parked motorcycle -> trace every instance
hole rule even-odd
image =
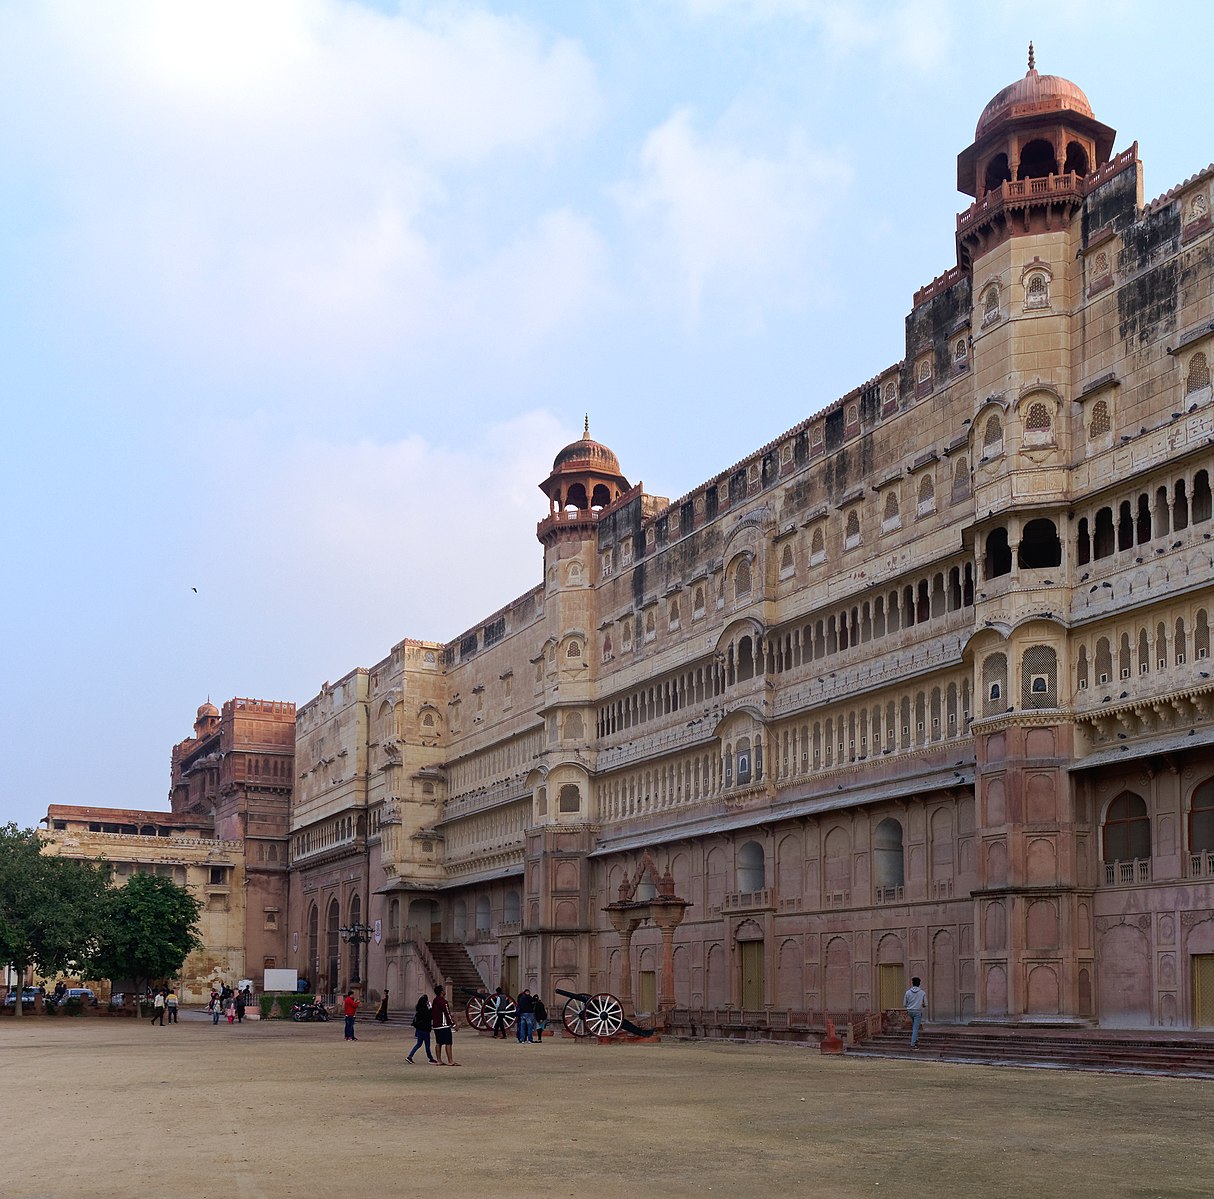
[[[324,1005],[316,1002],[310,1003],[296,1003],[292,1006],[291,1019],[297,1022],[329,1022],[330,1016]]]

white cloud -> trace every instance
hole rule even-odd
[[[696,20],[728,18],[754,23],[795,22],[821,34],[827,51],[841,56],[877,53],[889,64],[909,73],[936,69],[947,63],[952,16],[949,0],[678,0],[686,12]]]
[[[668,274],[677,281],[688,318],[695,321],[707,299],[716,294],[760,322],[767,307],[785,305],[803,295],[808,282],[807,261],[822,216],[846,186],[850,173],[839,163],[810,149],[802,133],[793,131],[775,154],[750,153],[721,128],[705,132],[696,128],[691,111],[681,109],[648,135],[640,154],[640,179],[618,189],[622,205],[641,230],[650,269],[659,279]]]
[[[417,18],[379,13],[348,0],[117,1],[105,4],[59,2],[0,13],[0,105],[22,117],[0,132],[0,181],[10,207],[40,206],[35,284],[70,324],[111,326],[184,355],[295,363],[299,358],[331,369],[362,354],[432,353],[437,330],[462,343],[526,344],[580,318],[595,289],[602,256],[598,235],[586,219],[539,201],[494,221],[467,209],[479,192],[473,181],[506,163],[541,170],[561,148],[583,137],[597,119],[600,101],[594,68],[577,43],[543,35],[523,22],[462,6],[435,7]],[[475,226],[481,243],[474,262],[464,254],[463,226]],[[530,282],[546,274],[557,278],[559,300]],[[468,328],[469,313],[486,324]]]
[[[310,686],[318,686],[325,673],[372,665],[404,636],[447,640],[542,580],[543,557],[534,533],[548,506],[537,485],[548,475],[556,448],[578,435],[545,412],[533,412],[469,431],[466,442],[457,448],[435,445],[416,435],[388,441],[344,442],[318,434],[292,444],[266,443],[266,432],[251,424],[233,425],[216,431],[231,451],[207,509],[210,528],[241,527],[244,534],[207,565],[208,602],[216,606],[217,627],[237,628],[250,593],[264,610],[273,612],[282,645],[268,654],[281,662],[294,646],[306,646]],[[227,645],[224,653],[238,662],[245,647]]]

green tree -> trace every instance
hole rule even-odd
[[[129,979],[143,986],[153,981],[172,977],[178,973],[190,952],[203,946],[198,934],[197,920],[201,905],[191,892],[167,878],[142,873],[133,875],[124,886],[113,888],[106,897],[100,940],[92,965],[99,976],[111,979]]]
[[[47,976],[65,970],[71,965],[88,961],[96,950],[109,884],[108,871],[98,863],[44,854],[40,836],[34,829],[20,829],[12,822],[0,828],[0,959],[15,968],[19,989],[30,966]],[[15,1003],[15,1014],[21,1014],[21,1003]]]

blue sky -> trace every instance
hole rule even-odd
[[[361,4],[349,0],[0,1],[0,368],[8,427],[0,463],[7,563],[0,818],[33,825],[53,802],[164,807],[171,744],[189,733],[197,704],[238,695],[303,702],[354,666],[374,664],[402,636],[448,639],[539,580],[542,558],[533,530],[546,505],[536,486],[589,411],[592,430],[651,493],[676,497],[900,358],[911,293],[954,263],[955,164],[987,99],[1023,73],[1031,37],[1040,70],[1074,79],[1124,147],[1139,139],[1149,199],[1214,159],[1207,57],[1214,20],[1205,4],[1054,3],[1045,19],[1010,1],[962,5],[943,0],[619,0]]]

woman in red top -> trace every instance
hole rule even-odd
[[[453,1066],[459,1065],[453,1061],[453,1021],[451,1012],[444,994],[444,987],[440,984],[434,987],[434,998],[430,1005],[431,1017],[436,1049],[436,1064],[443,1064],[442,1058],[444,1047],[447,1055],[447,1064]]]
[[[357,1040],[354,1031],[355,1016],[359,1006],[359,1002],[354,996],[352,991],[348,991],[345,997],[343,1006],[345,1020],[344,1027],[346,1040],[351,1041]]]

